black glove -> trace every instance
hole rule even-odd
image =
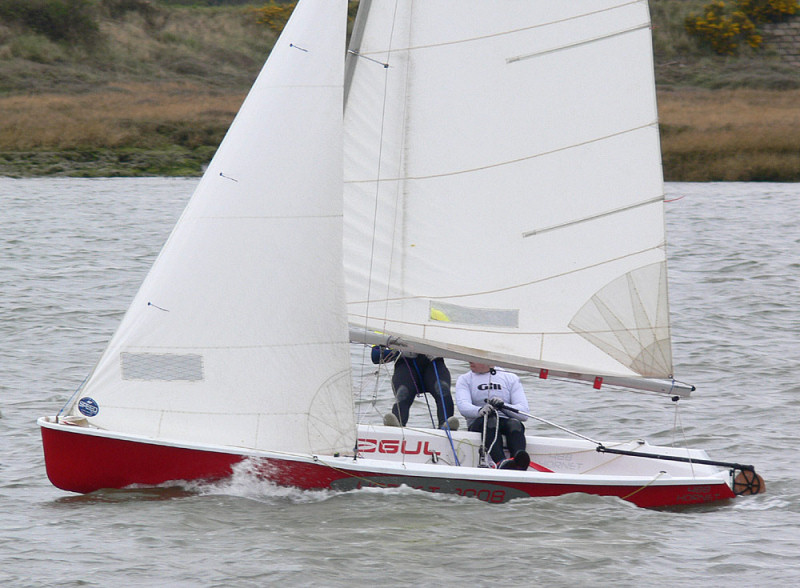
[[[487,416],[493,413],[494,412],[493,407],[489,404],[485,404],[480,408],[478,412],[478,416]]]
[[[504,408],[505,406],[504,401],[499,397],[495,396],[490,398],[489,398],[487,402],[496,409],[499,410]]]

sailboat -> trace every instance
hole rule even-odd
[[[664,203],[648,5],[645,0],[513,1],[468,4],[457,0],[361,0],[348,49],[346,0],[300,0],[186,208],[92,373],[58,414],[39,418],[48,477],[57,488],[80,493],[181,480],[220,480],[243,464],[275,484],[311,490],[403,486],[496,502],[577,492],[618,497],[645,508],[721,501],[764,488],[752,466],[711,460],[703,450],[653,446],[643,441],[600,442],[583,436],[527,436],[533,466],[523,471],[482,467],[480,433],[458,430],[359,423],[352,384],[350,346],[357,343],[487,364],[547,377],[686,397],[694,388],[673,379],[667,289]]]

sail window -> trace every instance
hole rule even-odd
[[[474,308],[447,303],[431,301],[429,316],[432,321],[446,322],[504,328],[519,328],[519,309],[502,309]]]
[[[196,354],[165,354],[143,353],[121,353],[122,379],[127,380],[160,381],[202,381],[204,377],[203,370],[203,356]]]
[[[672,376],[672,364],[667,297],[667,269],[664,261],[630,271],[604,286],[578,311],[568,326],[597,347],[624,365],[645,377],[668,378]]]

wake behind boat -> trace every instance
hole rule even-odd
[[[59,414],[40,419],[48,476],[58,488],[78,492],[170,481],[225,478],[243,461],[274,483],[308,489],[402,485],[499,502],[514,498],[582,492],[622,498],[643,507],[713,502],[764,489],[751,466],[711,460],[702,450],[527,435],[532,466],[524,471],[483,468],[480,433],[364,424],[356,419],[349,342],[496,365],[555,377],[685,396],[693,389],[673,378],[667,290],[663,194],[647,1],[605,0],[565,3],[525,0],[467,6],[455,0],[407,1],[361,0],[349,51],[345,47],[347,1],[301,0],[203,178],[92,374]],[[288,390],[281,374],[303,374]]]

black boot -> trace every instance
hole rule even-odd
[[[498,469],[506,469],[527,470],[530,464],[530,458],[528,453],[524,450],[518,450],[513,458],[509,458],[501,462]]]

